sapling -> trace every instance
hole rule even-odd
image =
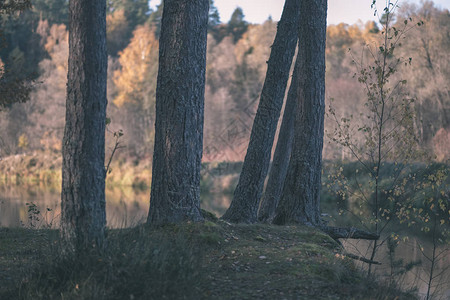
[[[340,188],[339,194],[341,198],[349,197],[356,202],[356,210],[348,209],[351,213],[359,218],[361,223],[371,229],[378,235],[382,235],[395,216],[396,211],[403,206],[396,201],[405,189],[408,182],[404,177],[410,163],[415,161],[423,155],[418,149],[414,127],[415,117],[414,108],[414,98],[409,96],[405,91],[406,81],[397,74],[403,66],[407,67],[411,65],[412,58],[396,57],[396,48],[400,46],[408,31],[422,23],[412,23],[412,18],[400,23],[395,23],[394,15],[398,1],[388,1],[379,20],[382,25],[380,44],[365,44],[361,58],[357,59],[352,55],[352,61],[356,70],[353,77],[357,79],[366,92],[367,99],[361,111],[359,123],[353,115],[339,117],[331,103],[327,114],[336,124],[335,130],[327,136],[332,140],[348,150],[359,164],[352,179],[354,184],[350,186],[348,180],[344,179],[342,167],[336,171],[335,182]],[[374,261],[377,251],[387,240],[375,240],[370,247],[369,261]],[[372,263],[368,264],[368,276],[372,275]],[[364,214],[364,208],[368,209],[369,214]],[[374,0],[372,6],[377,14]]]

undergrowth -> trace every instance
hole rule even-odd
[[[189,223],[156,227],[141,226],[127,229],[109,230],[107,247],[104,252],[69,258],[61,257],[57,230],[0,229],[0,299],[97,299],[312,299],[395,299],[414,299],[413,295],[406,294],[395,289],[385,287],[373,280],[369,281],[356,270],[352,260],[342,255],[338,244],[325,234],[312,228],[301,226],[245,225],[232,225],[216,219],[214,215],[205,213],[207,220],[203,223]]]

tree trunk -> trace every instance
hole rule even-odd
[[[284,181],[286,177],[292,147],[294,132],[295,113],[297,105],[297,88],[298,74],[297,61],[287,98],[282,121],[275,151],[271,168],[270,169],[269,176],[265,192],[261,204],[258,216],[259,221],[263,222],[272,223],[284,185]]]
[[[156,96],[156,112],[155,141],[153,161],[150,208],[147,222],[152,224],[173,223],[189,220],[198,221],[203,219],[200,210],[200,176],[203,136],[204,104],[207,32],[209,0],[186,1],[182,0],[165,0],[164,4],[160,39],[159,62]]]
[[[106,222],[105,211],[105,170],[104,166],[105,154],[105,122],[107,101],[106,94],[107,69],[106,30],[106,1],[78,0],[71,0],[69,6],[69,56],[65,128],[63,142],[62,191],[61,233],[64,244],[65,251],[70,252],[102,247],[104,239],[104,231]]]
[[[257,221],[257,211],[269,165],[273,142],[285,94],[286,87],[297,41],[299,6],[300,0],[286,0],[270,56],[264,85],[262,91],[258,108],[253,125],[249,144],[237,187],[231,205],[222,218],[231,222],[253,223]]]
[[[298,223],[314,225],[320,225],[320,217],[319,206],[320,200],[321,172],[324,124],[325,100],[325,56],[326,22],[327,0],[303,0],[300,6],[300,15],[299,38],[300,43],[297,60],[299,69],[297,81],[298,87],[298,101],[295,122],[294,141],[290,160],[281,198],[274,220],[274,224]]]

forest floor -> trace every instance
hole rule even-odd
[[[414,295],[404,293],[373,279],[367,279],[363,273],[356,269],[352,260],[341,255],[339,245],[328,236],[312,228],[300,226],[248,225],[232,225],[209,216],[209,220],[202,223],[191,223],[158,227],[140,226],[128,229],[108,230],[108,248],[100,254],[96,253],[75,258],[61,258],[57,230],[0,228],[0,299],[206,299],[415,299]]]

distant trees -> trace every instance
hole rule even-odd
[[[129,23],[131,28],[135,28],[138,25],[142,25],[148,20],[148,16],[150,13],[149,0],[107,0],[107,13],[114,13],[118,11],[123,11],[126,18]]]
[[[15,0],[11,1],[6,1],[8,2],[2,1],[0,4],[0,13],[11,13],[19,11],[22,11],[31,7],[31,1],[29,0]]]
[[[65,252],[77,252],[102,247],[105,236],[104,232],[106,223],[105,212],[105,150],[106,98],[107,63],[106,40],[106,2],[102,1],[80,0],[70,0],[69,20],[69,57],[66,110],[66,122],[63,141],[63,154],[61,208],[61,233]]]
[[[235,44],[242,36],[246,31],[248,26],[248,23],[244,20],[245,16],[242,9],[243,8],[237,7],[234,11],[228,23],[228,32],[233,36],[233,40]]]
[[[217,8],[214,4],[214,2],[213,0],[209,0],[209,6],[210,4],[209,12],[208,29],[209,31],[220,25],[220,16]]]
[[[152,178],[150,208],[147,222],[153,224],[178,222],[188,220],[198,221],[203,219],[200,210],[200,174],[203,140],[203,125],[207,35],[209,0],[188,1],[180,0],[166,0],[164,4],[161,29],[159,56],[159,66],[156,93],[156,110],[155,143],[152,170]]]
[[[3,152],[15,154],[26,150],[18,147],[18,139],[25,134],[29,142],[27,151],[46,150],[58,151],[63,132],[65,89],[67,66],[66,40],[59,37],[62,23],[67,25],[68,0],[35,0],[32,8],[18,14],[0,14],[0,24],[3,43],[0,52],[5,72],[0,85],[4,88],[11,86],[13,77],[27,83],[23,79],[35,79],[37,83],[30,92],[28,103],[15,105],[10,102],[6,105],[7,112],[1,113],[0,124]],[[267,68],[267,62],[276,32],[276,22],[269,20],[261,24],[247,24],[247,29],[237,42],[224,23],[218,24],[214,7],[210,6],[205,102],[204,157],[205,161],[243,161],[245,155]],[[405,40],[396,50],[397,57],[410,53],[415,71],[405,73],[409,91],[419,96],[414,106],[419,120],[415,125],[421,146],[436,154],[439,160],[446,160],[450,156],[446,146],[450,136],[446,119],[449,102],[447,90],[442,88],[449,79],[447,52],[449,41],[444,29],[450,24],[447,10],[438,8],[427,2],[416,6],[403,4],[398,19],[411,15],[415,19],[424,19],[424,25],[409,32],[414,38]],[[123,7],[126,3],[118,1],[107,12],[108,47],[110,52],[108,78],[108,112],[114,128],[122,128],[125,134],[123,140],[126,150],[117,154],[124,159],[145,159],[152,156],[154,132],[153,126],[140,125],[154,121],[154,115],[149,115],[143,120],[144,113],[134,100],[126,99],[126,103],[119,107],[114,103],[125,86],[119,88],[114,81],[121,77],[127,77],[122,71],[127,71],[120,62],[122,56],[139,42],[132,36],[141,25],[132,28]],[[353,58],[347,52],[361,53],[364,42],[375,43],[380,36],[376,32],[380,29],[372,22],[351,25],[341,24],[328,26],[326,56],[327,99],[334,98],[334,105],[339,118],[352,116],[356,119],[360,118],[357,108],[364,103],[365,95],[353,77]],[[140,84],[149,90],[146,107],[155,103],[156,70],[158,62],[156,48],[152,47],[151,60],[146,57],[142,69],[152,66]],[[339,145],[329,143],[326,136],[323,154],[325,159],[353,159],[351,153]],[[158,40],[163,5],[148,14],[144,25],[148,34],[153,33]],[[330,133],[334,130],[334,121],[325,119],[325,129]],[[17,88],[9,89],[11,96],[18,96]],[[362,142],[362,136],[358,135],[354,138]],[[434,69],[427,67],[430,60]],[[420,41],[418,46],[411,41]],[[2,91],[3,96],[9,92]]]
[[[127,18],[126,18],[124,10],[116,10],[108,15],[106,20],[107,24],[107,41],[108,51],[109,55],[115,56],[122,50],[126,47],[129,41],[132,29]]]
[[[107,0],[107,32],[108,54],[114,56],[116,56],[121,50],[125,48],[130,41],[133,31],[137,26],[142,25],[148,21],[150,12],[149,1],[147,0]]]
[[[147,25],[141,25],[136,28],[129,44],[124,50],[120,52],[118,60],[120,67],[113,72],[112,84],[115,89],[115,94],[112,98],[115,105],[122,112],[123,120],[123,129],[126,130],[126,138],[130,141],[140,141],[140,143],[135,143],[131,144],[127,147],[130,154],[139,158],[150,156],[154,138],[154,133],[153,129],[155,118],[155,108],[156,82],[158,67],[158,52],[159,44],[152,29]],[[115,122],[121,118],[115,119]]]
[[[7,114],[0,119],[0,156],[13,154],[23,150],[28,147],[28,141],[27,136],[23,134],[19,134],[20,128],[26,124],[26,117],[23,107],[14,106],[14,104],[23,103],[29,100],[29,96],[33,86],[33,78],[25,67],[28,69],[27,59],[17,44],[11,39],[12,35],[12,31],[9,22],[10,18],[21,22],[25,11],[31,7],[31,2],[28,0],[23,1],[2,1],[0,4],[0,112]]]
[[[444,161],[450,158],[450,148],[440,146],[440,142],[444,140],[444,144],[450,142],[450,88],[448,82],[450,82],[450,56],[448,52],[440,50],[450,47],[450,37],[447,33],[450,29],[450,12],[440,10],[430,1],[424,1],[420,7],[415,5],[404,5],[399,13],[400,17],[407,19],[411,17],[414,20],[422,20],[425,24],[408,32],[411,42],[402,41],[402,47],[398,47],[399,57],[403,56],[412,57],[412,65],[416,68],[414,72],[405,72],[405,78],[409,84],[409,92],[418,96],[414,106],[419,121],[415,124],[418,137],[421,143],[428,151],[433,149],[439,160]],[[444,138],[445,134],[449,137]]]
[[[39,19],[48,21],[50,25],[57,24],[61,24],[68,25],[68,6],[69,0],[33,0],[32,4],[35,11],[39,11]]]
[[[11,61],[7,62],[11,65],[7,65],[0,59],[0,111],[10,106],[14,103],[18,103],[27,101],[31,86],[29,80],[20,76],[24,63],[23,53],[16,47],[9,55]],[[28,0],[24,1],[18,1],[0,2],[0,16],[22,11],[30,8],[32,3]],[[3,42],[0,45],[0,49],[6,46]],[[0,31],[0,39],[5,39],[2,36],[2,31]]]
[[[270,161],[272,147],[276,129],[285,94],[286,87],[297,41],[297,37],[296,32],[298,27],[299,5],[299,0],[287,0],[283,12],[272,48],[271,54],[268,63],[268,67],[266,77],[256,115],[253,125],[250,141],[238,185],[235,191],[233,200],[230,207],[222,218],[229,221],[236,222],[252,223],[257,221],[257,214],[260,198],[262,194],[263,187]]]
[[[30,81],[21,78],[14,74],[9,73],[6,65],[0,60],[0,111],[10,106],[15,103],[19,103],[27,101],[29,98],[29,94],[31,90],[31,86]]]
[[[68,54],[69,50],[68,41],[68,32],[65,24],[54,24],[50,26],[47,21],[41,21],[38,27],[38,31],[42,38],[42,43],[49,57],[41,61],[39,65],[40,75],[36,80],[38,83],[31,93],[29,102],[26,106],[26,113],[28,122],[27,126],[23,126],[23,134],[28,137],[32,149],[42,149],[46,151],[61,151],[62,141],[64,130],[67,75],[68,69]]]

